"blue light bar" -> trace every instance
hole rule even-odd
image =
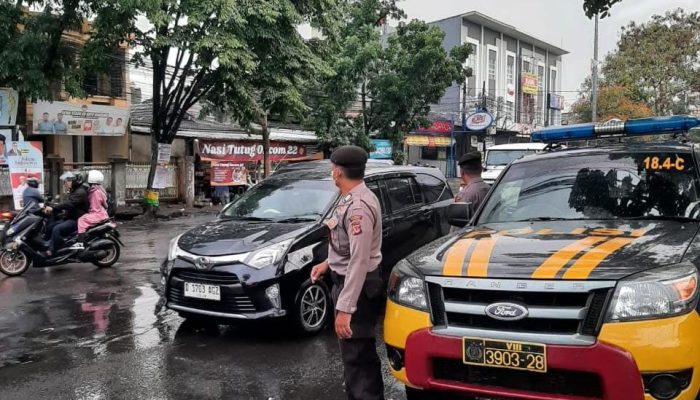
[[[600,137],[623,136],[657,135],[679,132],[686,132],[690,129],[700,125],[700,118],[685,116],[671,116],[667,117],[657,117],[629,120],[625,122],[616,120],[598,124],[589,123],[545,128],[531,133],[532,142],[558,142],[594,139]]]

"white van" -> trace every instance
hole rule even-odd
[[[515,143],[513,144],[507,144],[493,146],[486,150],[486,156],[484,162],[484,170],[482,174],[482,178],[487,184],[492,185],[509,163],[524,156],[534,154],[543,151],[547,145],[543,143]]]

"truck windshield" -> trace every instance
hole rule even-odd
[[[277,221],[292,219],[303,219],[314,220],[320,217],[337,195],[338,190],[330,180],[317,180],[269,179],[252,188],[222,212],[221,218],[266,220]]]
[[[556,159],[546,158],[513,165],[507,172],[486,203],[478,223],[508,222],[549,219],[615,219],[698,218],[700,207],[695,165],[690,153],[607,152],[601,153],[569,156]]]
[[[490,150],[487,152],[486,163],[487,166],[504,166],[509,164],[509,163],[526,155],[530,155],[536,152],[533,150],[528,150],[524,149],[522,150]]]

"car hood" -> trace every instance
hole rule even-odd
[[[502,173],[506,166],[488,166],[482,173],[482,179],[487,180],[494,180],[498,178],[501,173]]]
[[[437,240],[409,256],[408,260],[418,272],[424,275],[483,277],[525,279],[569,279],[616,280],[644,270],[680,262],[698,230],[699,224],[694,222],[654,221],[559,221],[551,222],[492,224],[475,227]]]
[[[309,229],[315,223],[311,222],[293,223],[282,223],[234,220],[218,220],[199,226],[183,234],[178,242],[180,248],[193,254],[207,256],[230,255],[251,252],[278,242],[296,237]]]

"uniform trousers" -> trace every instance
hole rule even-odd
[[[378,267],[376,270],[368,273],[351,320],[352,339],[339,339],[341,353],[344,369],[345,389],[348,400],[384,400],[384,388],[381,362],[377,353],[376,344],[376,325],[381,311],[382,299],[381,293],[382,289],[381,274]],[[344,286],[344,276],[331,272],[331,278],[333,282],[332,297],[335,304]]]

